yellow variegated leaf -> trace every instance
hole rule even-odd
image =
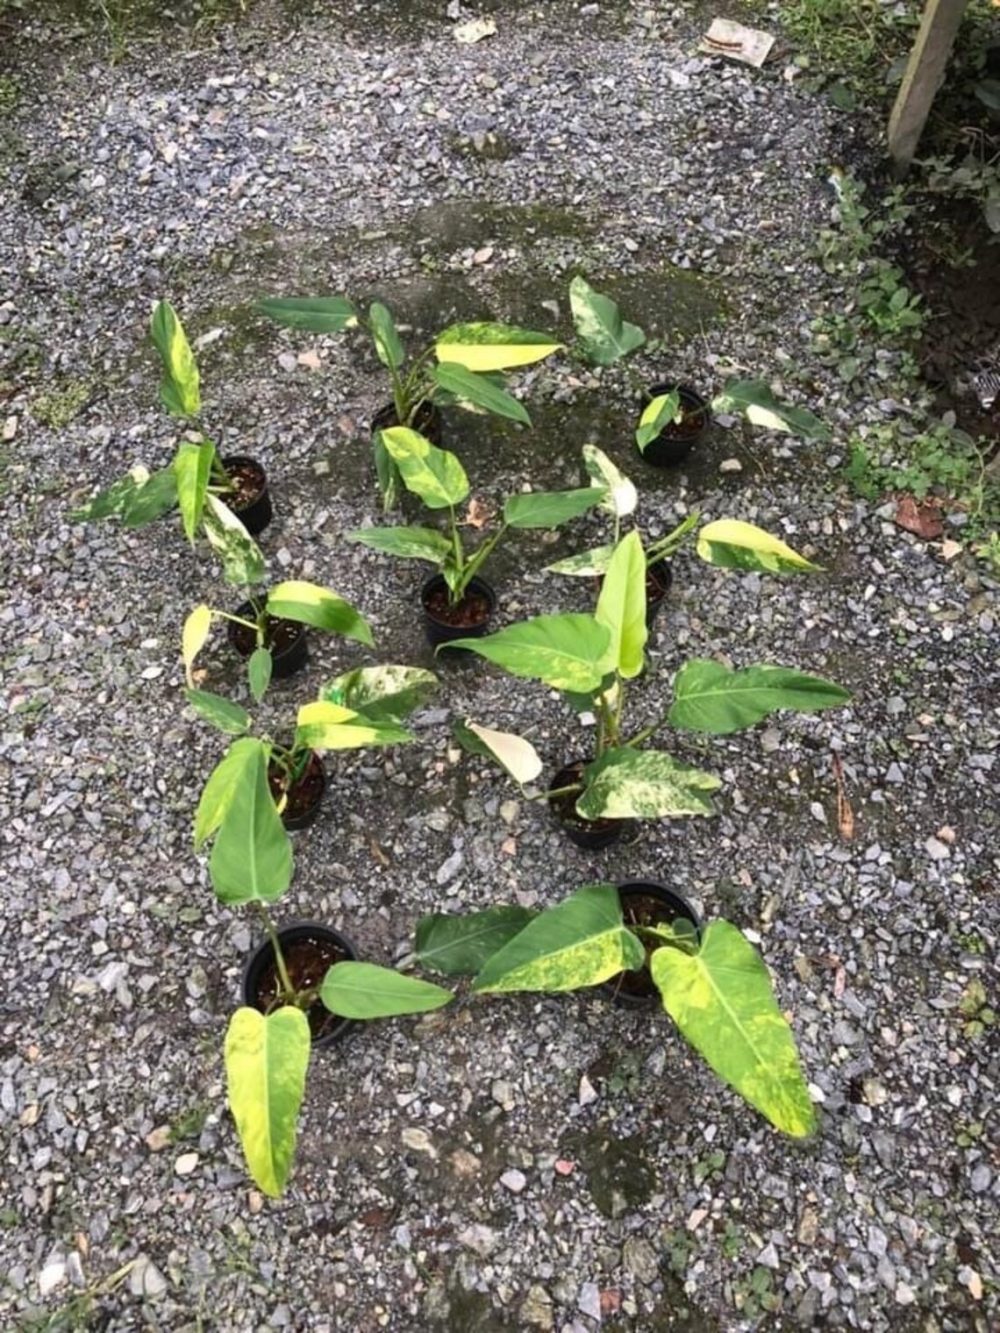
[[[753,524],[733,519],[721,519],[709,523],[702,528],[697,538],[697,553],[703,560],[717,567],[784,573],[819,571],[821,567],[807,560],[778,538]]]
[[[198,654],[205,643],[211,630],[213,617],[211,609],[206,604],[200,604],[193,609],[186,618],[182,632],[182,656],[188,685],[193,687],[192,670],[193,664]]]
[[[544,359],[561,348],[562,344],[545,334],[492,322],[480,322],[454,325],[440,333],[435,345],[435,352],[441,363],[456,363],[473,372],[488,372],[528,365]]]

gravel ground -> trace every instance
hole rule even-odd
[[[25,30],[12,54],[18,101],[1,119],[4,221],[2,530],[4,695],[0,811],[5,867],[0,1055],[0,1322],[6,1328],[401,1330],[815,1328],[982,1330],[998,1327],[997,1029],[975,1037],[957,1006],[975,979],[994,995],[997,934],[997,586],[963,554],[950,561],[847,492],[838,477],[849,430],[908,410],[889,354],[859,400],[811,356],[808,320],[839,297],[812,259],[830,161],[867,158],[862,131],[782,78],[693,55],[698,15],[652,3],[583,5],[554,0],[514,17],[501,6],[498,35],[470,48],[454,43],[444,4],[419,6],[412,27],[393,6],[329,7],[291,31],[279,11],[175,45],[152,37],[113,69],[84,38]],[[429,661],[412,610],[418,574],[342,541],[345,529],[376,519],[365,425],[385,396],[370,358],[348,342],[282,334],[247,310],[261,291],[377,293],[426,333],[458,313],[550,323],[575,270],[605,281],[666,346],[637,366],[715,385],[726,358],[823,413],[835,442],[819,450],[722,423],[686,473],[651,475],[629,448],[629,389],[620,372],[582,373],[564,361],[522,375],[536,431],[448,419],[448,434],[485,498],[577,479],[580,444],[596,439],[643,485],[643,523],[657,533],[690,508],[762,522],[821,560],[830,573],[805,582],[723,574],[681,555],[636,709],[652,717],[679,662],[694,654],[786,662],[826,673],[857,691],[852,706],[810,720],[783,716],[747,735],[672,744],[725,778],[719,819],[652,827],[615,852],[580,853],[491,769],[454,753],[447,728],[453,716],[525,726],[553,768],[585,742],[555,699],[483,667],[444,671],[440,694],[417,718],[420,745],[336,761],[321,823],[296,839],[297,877],[282,913],[335,923],[374,961],[396,957],[421,912],[508,900],[550,904],[590,878],[660,877],[759,939],[800,1042],[823,1128],[807,1147],[784,1142],[694,1060],[667,1022],[623,1011],[594,996],[463,1003],[447,1015],[367,1027],[312,1065],[292,1187],[278,1204],[250,1190],[224,1100],[220,1049],[253,923],[216,905],[189,839],[195,794],[220,746],[182,705],[178,629],[191,604],[232,597],[168,524],[134,534],[68,522],[71,505],[135,461],[165,461],[176,433],[159,409],[144,326],[152,300],[166,294],[205,343],[200,354],[209,425],[225,451],[251,451],[269,467],[277,516],[264,541],[273,569],[330,583],[371,617],[381,661]],[[505,618],[586,604],[586,589],[538,573],[567,538],[519,542],[494,564]],[[273,688],[263,712],[276,730],[333,670],[371,660],[358,646],[315,642],[309,675]],[[838,832],[832,754],[840,754],[858,829],[849,843]],[[207,658],[209,687],[239,687],[221,640]]]

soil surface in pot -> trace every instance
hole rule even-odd
[[[287,789],[288,801],[282,813],[284,819],[298,819],[309,812],[322,795],[325,783],[323,767],[319,756],[313,752],[310,755],[304,770],[299,779]],[[285,791],[285,772],[279,765],[272,763],[268,769],[268,781],[271,794],[276,803],[280,800]]]
[[[685,440],[698,435],[705,426],[707,419],[707,410],[702,406],[694,407],[681,402],[679,409],[679,418],[667,424],[660,432],[656,439],[666,439]]]
[[[648,927],[672,923],[683,915],[656,897],[631,892],[622,902],[623,921],[628,927],[643,926]],[[646,963],[642,968],[632,971],[624,971],[609,979],[607,985],[615,990],[637,997],[655,997],[658,993],[649,969],[649,960],[660,944],[657,940],[640,937],[646,952]]]
[[[259,498],[266,487],[266,477],[263,467],[249,459],[238,463],[227,465],[226,471],[233,488],[222,498],[231,510],[238,511],[246,508]]]
[[[468,591],[456,606],[449,605],[447,587],[439,587],[431,590],[424,598],[424,609],[434,620],[452,627],[465,628],[473,628],[483,624],[488,620],[491,609],[489,598],[483,594],[475,591]]]
[[[283,946],[283,953],[290,982],[296,991],[319,988],[329,967],[348,959],[348,955],[331,940],[303,937]],[[278,1004],[281,987],[277,969],[273,960],[263,968],[253,999],[255,1007],[265,1014]],[[318,998],[306,1011],[312,1039],[316,1040],[328,1035],[343,1019],[329,1012]]]
[[[276,656],[292,647],[305,631],[303,625],[298,622],[268,616],[265,622],[265,646]],[[247,626],[230,621],[232,642],[241,655],[249,657],[257,647],[256,633]]]
[[[412,421],[412,428],[435,443],[440,443],[441,427],[441,412],[433,403],[425,402],[420,405]],[[375,415],[371,424],[373,433],[379,430],[388,429],[401,425],[394,404],[390,403],[381,408]]]
[[[653,569],[647,567],[646,576],[646,593],[647,603],[659,601],[665,597],[669,587],[667,581],[659,577]]]
[[[599,833],[618,829],[624,821],[610,818],[585,819],[579,815],[575,808],[579,793],[570,792],[550,799],[549,804],[561,822],[586,832]],[[561,769],[553,781],[553,787],[558,788],[576,782],[583,783],[584,770],[589,761],[578,761]]]

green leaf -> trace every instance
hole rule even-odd
[[[135,529],[149,524],[174,507],[177,501],[177,481],[171,466],[152,474],[127,497],[121,514],[123,526],[128,529]]]
[[[216,453],[214,445],[207,440],[199,444],[185,442],[180,445],[173,461],[177,498],[185,533],[189,541],[193,544],[202,520],[212,465]]]
[[[638,498],[636,487],[617,467],[604,452],[595,445],[585,444],[582,450],[584,466],[593,486],[603,488],[604,494],[599,502],[601,509],[619,518],[628,516],[635,510]]]
[[[342,750],[407,743],[414,739],[412,734],[392,720],[376,721],[362,718],[340,705],[325,699],[302,705],[298,712],[295,744],[300,747],[321,750]]]
[[[424,560],[440,568],[452,555],[452,545],[440,531],[421,527],[404,527],[378,528],[374,527],[350,531],[345,534],[347,540],[362,544],[379,552],[403,558]]]
[[[611,636],[611,662],[623,678],[630,679],[641,673],[645,661],[644,649],[648,635],[646,620],[646,560],[639,534],[634,529],[620,541],[614,551],[605,574],[595,613],[595,620],[606,626]]]
[[[124,513],[133,499],[137,491],[149,481],[150,473],[143,465],[136,465],[124,476],[115,481],[111,486],[100,492],[87,504],[72,511],[70,517],[75,521],[95,521]]]
[[[584,770],[585,789],[576,802],[576,812],[586,819],[611,818],[652,818],[690,816],[710,816],[716,813],[713,803],[704,793],[718,789],[721,783],[719,778],[682,762],[667,753],[622,747],[608,750]]]
[[[209,871],[213,888],[220,901],[231,906],[255,901],[272,902],[286,891],[291,881],[293,867],[291,845],[270,793],[267,776],[269,749],[263,742],[255,741],[253,754],[249,752],[235,779],[216,838],[209,864]]]
[[[258,647],[252,653],[248,661],[248,677],[251,694],[255,701],[259,702],[266,692],[271,680],[273,665],[272,653],[266,647]]]
[[[545,358],[563,346],[549,335],[493,322],[473,322],[453,325],[443,331],[436,340],[435,351],[440,363],[458,363],[470,372],[486,372],[513,368],[534,363]]]
[[[233,797],[243,778],[244,771],[257,762],[257,755],[261,742],[255,738],[244,737],[233,742],[222,759],[211,773],[202,791],[194,820],[194,846],[198,851],[221,825],[230,807]]]
[[[570,283],[570,302],[574,324],[588,356],[596,365],[610,365],[645,343],[644,331],[636,325],[623,321],[617,304],[610,298],[595,291],[583,278],[578,276]]]
[[[225,1060],[228,1098],[250,1174],[260,1189],[271,1197],[281,1196],[294,1156],[297,1120],[303,1096],[311,1045],[309,1023],[302,1009],[287,1005],[266,1016],[251,1007],[239,1007],[231,1018],[225,1040]]]
[[[207,640],[213,623],[213,614],[209,606],[201,604],[192,610],[186,618],[182,631],[182,658],[188,685],[193,687],[192,670],[195,659]]]
[[[732,381],[725,386],[722,392],[711,401],[712,412],[741,413],[752,423],[769,429],[798,435],[805,439],[822,441],[830,439],[830,431],[816,416],[807,410],[783,403],[774,394],[765,381]]]
[[[547,572],[579,577],[602,577],[606,572],[615,548],[609,544],[570,556],[545,567]]]
[[[258,302],[257,307],[261,312],[283,326],[318,333],[333,333],[357,326],[358,320],[354,305],[345,297],[326,297],[267,298]]]
[[[674,701],[668,715],[669,724],[678,728],[717,734],[729,734],[754,725],[772,712],[784,709],[802,712],[814,712],[845,703],[851,698],[850,693],[834,683],[790,668],[772,665],[760,665],[734,670],[709,659],[692,659],[679,671],[674,683]]]
[[[378,357],[382,364],[393,370],[398,370],[405,362],[405,350],[400,340],[391,313],[383,304],[376,302],[371,304],[369,311],[369,318],[372,335]]]
[[[205,719],[225,734],[236,736],[244,735],[250,727],[250,716],[242,707],[223,697],[213,693],[193,688],[185,688],[185,695],[189,704]]]
[[[665,427],[676,420],[680,403],[679,394],[675,391],[670,393],[654,397],[645,408],[641,414],[638,428],[635,433],[636,443],[640,451],[644,453],[647,446],[659,436]]]
[[[522,991],[560,992],[595,986],[624,970],[636,970],[644,964],[646,954],[640,941],[623,925],[618,890],[610,884],[590,884],[578,890],[557,907],[542,912],[487,961],[473,983],[472,990],[480,994]]]
[[[325,974],[320,993],[323,1003],[330,1012],[349,1019],[366,1020],[432,1011],[442,1007],[454,998],[452,992],[438,985],[403,974],[393,969],[365,962],[346,961],[332,965]]]
[[[383,512],[388,513],[396,507],[400,496],[401,480],[399,470],[386,448],[380,430],[375,433],[373,440],[373,456],[376,472],[377,486],[383,502]]]
[[[380,665],[375,667],[358,668],[338,676],[322,688],[320,699],[341,705],[365,720],[400,722],[425,700],[437,686],[438,678],[426,669],[401,665]]]
[[[499,905],[480,911],[467,914],[429,914],[421,918],[417,923],[414,954],[420,965],[444,975],[473,975],[483,967],[487,960],[523,929],[536,914],[529,909],[516,905]]]
[[[603,493],[592,487],[564,491],[524,493],[509,497],[504,504],[504,521],[514,529],[554,528],[586,512],[600,502]]]
[[[700,558],[716,567],[742,569],[776,573],[819,572],[822,567],[807,560],[783,542],[755,525],[732,519],[720,519],[705,525],[698,534],[696,550]]]
[[[280,583],[271,589],[267,598],[267,613],[273,617],[297,621],[372,646],[374,641],[368,623],[353,606],[330,590],[306,581],[294,580]]]
[[[453,734],[460,745],[470,753],[495,760],[516,782],[522,785],[534,781],[542,771],[542,761],[529,741],[513,733],[503,732],[484,727],[468,719],[464,722],[456,721],[453,725]]]
[[[668,946],[654,951],[650,964],[652,977],[662,996],[664,1006],[686,1039],[703,1056],[714,1072],[782,1131],[794,1137],[805,1137],[815,1130],[815,1113],[801,1069],[792,1031],[778,1008],[764,961],[739,930],[725,921],[715,921],[703,928],[699,951],[693,955]]]
[[[591,615],[572,613],[540,616],[507,627],[489,636],[456,640],[450,646],[470,649],[516,676],[539,680],[557,689],[589,693],[599,686],[607,670],[611,638],[608,630]]]
[[[205,536],[222,561],[224,576],[228,582],[239,585],[252,585],[260,582],[264,578],[265,565],[262,553],[236,515],[216,496],[209,493],[203,519]]]
[[[498,387],[488,378],[474,373],[457,363],[445,363],[434,367],[434,378],[437,384],[461,404],[466,403],[494,414],[530,426],[530,418],[525,408],[513,395]]]
[[[393,427],[381,432],[380,438],[399,470],[406,487],[432,509],[453,507],[465,499],[469,491],[469,485],[463,466],[454,454],[438,448],[417,432],[407,427]]]
[[[150,328],[152,339],[161,357],[164,373],[160,386],[160,397],[169,412],[180,417],[193,417],[199,412],[201,406],[198,369],[192,352],[180,321],[169,302],[160,301],[153,311]]]
[[[1000,80],[994,79],[985,79],[974,84],[972,90],[977,99],[984,105],[991,110],[1000,112]]]

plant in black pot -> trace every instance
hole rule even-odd
[[[777,1003],[765,961],[738,928],[721,919],[702,926],[683,899],[666,891],[675,902],[658,910],[654,895],[637,913],[628,904],[661,886],[597,884],[585,885],[560,904],[524,919],[522,909],[498,906],[464,916],[437,914],[418,923],[414,960],[444,975],[474,974],[472,994],[558,993],[605,985],[629,974],[644,975],[679,1030],[718,1076],[782,1132],[799,1139],[815,1131],[816,1118],[791,1029]]]
[[[565,761],[546,792],[524,795],[546,800],[572,840],[583,846],[601,847],[616,839],[630,820],[715,814],[710,794],[721,785],[718,778],[678,760],[667,752],[644,748],[666,722],[679,729],[719,735],[746,729],[778,709],[813,712],[847,702],[850,693],[832,682],[785,667],[759,664],[736,670],[710,659],[688,661],[676,674],[669,712],[650,725],[633,732],[626,725],[627,685],[644,671],[646,638],[646,557],[637,531],[622,537],[610,558],[594,614],[543,615],[510,626],[484,638],[456,641],[516,676],[536,680],[559,691],[576,711],[589,713],[596,722],[596,737],[591,752]],[[456,729],[457,737],[468,749],[491,756],[522,785],[536,779],[544,766],[533,746],[521,736],[485,729],[467,721]]]
[[[481,539],[473,551],[465,549],[458,509],[469,497],[469,481],[456,455],[440,449],[415,431],[400,426],[382,432],[382,440],[407,489],[420,498],[431,511],[447,511],[447,529],[405,526],[364,528],[347,533],[348,539],[384,553],[429,562],[440,571],[424,583],[421,593],[427,637],[432,646],[447,646],[453,639],[486,633],[497,600],[494,591],[479,572],[508,529],[553,528],[593,507],[603,494],[596,486],[561,492],[531,492],[509,497],[503,505],[502,520],[491,534]]]
[[[361,328],[371,337],[376,355],[388,374],[392,397],[373,417],[372,428],[376,472],[386,511],[394,507],[399,496],[399,475],[394,460],[382,441],[385,429],[408,426],[438,445],[442,443],[441,407],[453,405],[530,425],[529,415],[520,401],[507,391],[497,373],[538,362],[562,346],[549,335],[489,321],[451,325],[437,335],[431,344],[409,359],[390,311],[382,303],[372,303],[365,318],[345,296],[309,298],[268,298],[259,302],[260,311],[284,326],[323,334]]]
[[[144,466],[137,466],[72,514],[79,521],[119,517],[126,528],[144,527],[175,507],[179,511],[185,535],[192,545],[200,532],[221,558],[226,579],[234,583],[254,583],[262,576],[263,558],[252,538],[268,524],[272,513],[264,469],[254,460],[243,455],[221,458],[211,440],[198,438],[181,441],[169,466],[151,473]],[[160,399],[171,414],[193,422],[201,411],[200,376],[182,326],[170,304],[161,301],[154,311],[151,324],[153,340],[161,356],[164,372],[160,387]]]
[[[331,590],[306,581],[292,580],[275,585],[269,591],[255,590],[234,614],[199,603],[187,616],[182,632],[182,653],[189,686],[194,684],[193,667],[198,654],[205,644],[216,620],[227,623],[229,643],[247,662],[250,690],[255,700],[262,698],[272,677],[286,678],[305,666],[308,659],[307,626],[337,634],[371,647],[373,640],[368,623],[353,606]]]

